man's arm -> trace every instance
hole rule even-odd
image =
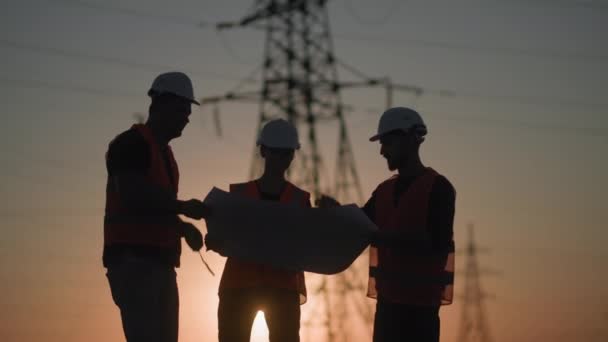
[[[372,222],[375,222],[375,208],[376,192],[374,191],[371,196],[365,204],[361,209]]]
[[[200,219],[208,214],[208,209],[201,201],[194,199],[187,201],[179,201],[174,194],[148,181],[146,175],[150,166],[149,151],[146,142],[134,132],[127,131],[115,139],[108,150],[107,161],[108,173],[114,190],[118,192],[124,205],[136,212],[152,215],[172,215],[183,214],[191,218]]]
[[[145,179],[143,175],[132,173],[124,173],[113,176],[113,182],[116,191],[120,194],[121,200],[125,206],[137,212],[151,214],[163,214],[167,215],[174,214],[178,214],[179,203],[175,196],[169,192],[151,183]]]
[[[197,219],[205,218],[209,213],[209,208],[201,201],[196,199],[192,199],[185,201],[179,200],[170,192],[151,183],[140,175],[131,174],[116,175],[115,182],[118,191],[127,206],[138,212],[151,214],[172,215],[182,214],[190,218]]]
[[[372,238],[372,245],[387,247],[398,249],[408,253],[423,253],[442,254],[453,251],[453,223],[455,208],[455,190],[448,180],[444,177],[440,176],[435,183],[431,192],[429,200],[429,208],[427,222],[427,231],[409,232],[384,232],[378,231]]]
[[[452,184],[444,176],[439,176],[436,181],[431,194],[429,212],[428,223],[429,231],[431,239],[432,249],[435,253],[446,254],[454,251],[453,230],[453,224],[455,213],[455,204],[456,192]]]

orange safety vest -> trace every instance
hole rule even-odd
[[[379,246],[370,248],[370,274],[368,288],[368,297],[375,298],[379,297],[390,302],[426,306],[435,306],[451,304],[453,296],[454,263],[455,259],[453,249],[439,252],[432,252],[395,250],[394,248]],[[439,173],[428,167],[426,172],[417,178],[401,196],[397,206],[394,205],[394,194],[397,177],[395,176],[380,184],[375,193],[375,222],[380,231],[421,233],[427,230],[428,206],[431,191],[435,180]]]
[[[228,257],[220,283],[219,290],[220,294],[226,289],[237,289],[257,287],[265,287],[287,289],[297,291],[300,295],[300,304],[305,304],[307,294],[305,282],[304,272],[294,272],[278,269],[258,263],[244,261]],[[280,196],[281,203],[304,207],[310,207],[310,194],[288,182]],[[230,185],[230,192],[240,194],[248,198],[255,199],[261,198],[257,185],[255,181],[250,182]]]
[[[142,246],[156,248],[165,254],[174,256],[173,260],[174,266],[179,266],[181,250],[181,243],[179,230],[177,226],[177,215],[161,215],[134,213],[124,206],[112,178],[108,177],[106,192],[106,203],[104,223],[104,246]],[[167,166],[160,147],[153,136],[151,130],[144,124],[135,124],[132,128],[142,135],[149,147],[150,165],[146,178],[148,182],[169,191],[177,197],[179,178],[179,171],[171,149],[167,145],[167,156],[171,168],[172,178],[167,171]]]

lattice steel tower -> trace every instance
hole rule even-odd
[[[290,170],[290,179],[295,183],[311,191],[316,198],[324,191],[329,191],[340,200],[347,201],[362,200],[362,195],[359,180],[344,118],[336,60],[334,56],[326,6],[327,0],[257,0],[251,13],[238,22],[238,26],[255,26],[264,30],[266,35],[262,75],[262,88],[259,94],[259,127],[274,118],[283,118],[294,124],[298,129],[303,145]],[[324,162],[319,147],[317,124],[336,121],[339,128],[337,146],[338,150],[333,185],[325,174]],[[260,174],[262,164],[255,150],[250,170],[250,177],[254,178]]]
[[[474,229],[472,223],[468,227],[468,239],[465,252],[464,289],[463,304],[459,329],[458,342],[492,342],[484,304],[484,299],[485,295],[482,289],[480,279],[480,270],[477,258],[479,249],[474,240]]]
[[[238,22],[218,24],[218,30],[233,27],[250,27],[264,30],[266,35],[263,61],[261,90],[237,93],[228,93],[222,96],[201,99],[203,104],[215,103],[228,100],[259,100],[259,113],[258,130],[268,121],[277,118],[283,118],[294,124],[299,131],[302,148],[296,155],[288,176],[291,181],[309,191],[317,198],[322,193],[330,193],[343,203],[362,202],[362,192],[344,116],[341,89],[345,87],[362,85],[353,83],[343,84],[339,82],[337,61],[334,55],[326,4],[328,0],[257,0],[249,14]],[[336,276],[324,277],[309,277],[309,299],[313,302],[303,307],[304,328],[323,331],[324,339],[332,342],[353,340],[351,325],[353,318],[361,319],[366,330],[370,330],[374,312],[365,296],[367,273],[366,262],[364,267],[351,266],[348,270]],[[335,173],[332,181],[327,174],[319,144],[318,128],[320,124],[334,124],[337,128],[337,149]],[[260,175],[263,164],[255,147],[250,170],[251,180]],[[363,85],[377,83],[377,81],[366,81]]]

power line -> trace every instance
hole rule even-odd
[[[536,130],[561,131],[565,133],[569,132],[581,135],[598,137],[603,138],[608,138],[608,128],[571,127],[555,125],[548,125],[529,122],[496,119],[492,118],[487,118],[460,116],[440,116],[438,115],[431,118],[437,120],[451,121],[464,123],[465,122],[470,122],[484,124],[491,124],[489,125],[517,128],[522,128]]]
[[[134,98],[141,99],[143,95],[141,93],[111,90],[107,89],[90,87],[79,85],[65,84],[36,80],[29,80],[9,78],[0,75],[0,83],[5,86],[18,87],[32,89],[43,89],[58,90],[110,97]],[[522,127],[547,129],[568,130],[591,133],[596,136],[606,136],[602,128],[580,128],[538,125],[531,123],[518,123]],[[490,100],[497,100],[502,101],[519,99],[520,102],[527,99],[536,104],[541,104],[541,98],[513,96],[481,95],[466,94],[462,95],[456,92],[451,92],[450,97],[456,98],[460,96],[478,97]],[[608,107],[608,104],[588,104],[584,103],[561,101],[553,104],[566,105]],[[470,120],[480,122],[484,120],[486,122],[503,123],[512,122],[504,120],[483,119],[471,118]],[[244,78],[235,90],[238,90],[244,83],[249,82],[250,78]],[[366,112],[378,113],[380,109],[365,109]],[[440,95],[439,91],[435,92],[431,91],[427,94],[433,94]],[[253,74],[260,72],[258,67]]]
[[[600,102],[592,102],[576,99],[566,99],[529,95],[494,94],[473,92],[447,90],[433,89],[425,89],[424,94],[433,95],[446,98],[452,98],[456,97],[467,98],[475,98],[495,102],[499,102],[519,104],[542,105],[582,107],[595,107],[604,109],[608,107],[608,102],[604,103]]]
[[[141,98],[145,95],[132,92],[125,92],[105,89],[99,88],[95,88],[77,85],[62,84],[36,80],[28,80],[7,78],[0,75],[0,83],[6,86],[34,89],[39,89],[62,90],[71,92],[84,93],[95,95],[99,95],[111,97]]]
[[[595,128],[571,127],[552,125],[546,125],[534,123],[490,118],[484,118],[469,116],[456,116],[452,115],[448,116],[437,115],[432,117],[433,120],[464,122],[470,122],[502,126],[508,126],[518,128],[537,129],[570,132],[592,136],[608,138],[608,128]],[[143,95],[137,93],[119,92],[112,90],[54,83],[34,80],[23,80],[0,77],[0,83],[7,85],[29,88],[57,90],[61,90],[105,96],[115,97],[142,98]],[[365,109],[364,112],[376,114],[383,111],[379,109]],[[360,123],[364,123],[372,119],[371,115],[369,118],[364,118],[353,125],[357,126]]]
[[[247,62],[245,58],[243,58],[238,54],[229,41],[229,38],[224,35],[221,30],[217,30],[217,36],[221,46],[222,46],[225,52],[234,60],[238,63],[241,64],[248,65],[251,64]]]
[[[389,5],[387,9],[384,14],[377,18],[372,20],[364,18],[356,8],[352,0],[344,0],[344,7],[347,13],[359,24],[365,26],[381,26],[386,24],[398,11],[407,1],[401,0],[393,0]],[[376,3],[372,3],[366,1],[366,3],[376,5]]]
[[[86,1],[74,0],[48,0],[51,2],[56,2],[83,7],[94,10],[99,10],[138,17],[138,18],[151,19],[162,22],[192,26],[198,29],[215,27],[215,24],[205,20],[196,22],[193,21],[189,18],[168,16],[164,15],[146,12],[142,12],[138,10],[122,7],[110,6],[106,4],[94,3]],[[244,59],[240,57],[222,34],[218,30],[218,37],[220,43],[229,56],[233,58],[238,64],[250,64]]]
[[[580,99],[569,99],[530,95],[498,94],[462,91],[449,89],[437,89],[394,83],[389,78],[381,79],[365,78],[367,77],[363,72],[340,61],[336,62],[355,75],[366,80],[368,84],[373,84],[385,82],[387,87],[392,91],[398,91],[410,94],[414,93],[418,98],[423,95],[440,97],[441,98],[474,98],[491,102],[498,102],[514,104],[521,104],[545,106],[576,107],[591,108],[600,108],[604,109],[608,107],[608,102],[591,102]]]
[[[542,6],[543,8],[550,7],[557,7],[570,9],[575,8],[582,8],[596,10],[608,10],[608,3],[604,0],[562,0],[499,0],[501,2],[509,2],[510,4],[517,3],[515,4]]]
[[[57,90],[61,90],[88,94],[115,97],[142,98],[142,94],[131,92],[122,92],[111,90],[74,85],[70,85],[34,80],[11,79],[0,76],[0,83],[7,85],[28,88]],[[486,118],[459,116],[438,116],[434,119],[442,120],[465,121],[491,124],[506,125],[516,127],[535,129],[553,130],[568,131],[582,133],[593,136],[606,137],[608,134],[604,128],[591,128],[556,126],[551,126],[533,123]],[[364,112],[377,114],[382,111],[379,109],[365,109]]]
[[[561,51],[553,50],[528,49],[524,48],[495,46],[487,45],[483,46],[464,43],[455,43],[440,41],[402,38],[396,39],[366,36],[355,33],[336,33],[335,36],[341,40],[373,43],[379,45],[388,46],[397,49],[407,48],[407,46],[416,46],[426,48],[431,48],[449,50],[454,50],[468,52],[472,51],[496,55],[527,56],[526,57],[558,59],[569,61],[604,63],[608,62],[608,55],[598,55],[571,53],[565,53]]]
[[[482,46],[464,43],[454,43],[441,41],[414,39],[392,39],[377,37],[362,36],[360,33],[335,33],[333,37],[347,41],[360,41],[373,43],[396,48],[402,48],[406,45],[427,48],[431,48],[464,51],[472,51],[496,55],[526,56],[527,57],[559,59],[569,61],[604,63],[608,62],[608,55],[595,55],[572,53],[565,53],[561,51],[549,50],[531,49],[512,47],[490,46]],[[189,23],[189,25],[199,28],[211,28],[216,26],[208,21],[203,21],[193,22],[190,18],[173,17],[157,14],[142,12],[137,10],[78,0],[47,0],[51,2],[69,4],[87,8],[94,10],[99,10],[130,15],[141,18],[152,19],[163,22],[177,24]],[[608,9],[608,5],[592,4],[591,3],[573,5],[587,7]],[[395,1],[396,5],[392,5],[391,8],[399,8],[403,1]],[[219,36],[221,42],[226,50],[226,42],[222,41],[223,37]],[[389,11],[392,15],[396,11]]]
[[[608,139],[608,127],[604,128],[577,127],[554,125],[549,125],[537,123],[521,121],[496,119],[497,118],[486,118],[477,116],[455,115],[441,115],[433,113],[427,114],[431,120],[448,121],[463,124],[468,124],[473,123],[503,127],[520,128],[535,130],[540,130],[569,132],[582,135],[598,137]],[[363,124],[367,124],[378,119],[378,115],[384,110],[371,108],[363,110],[360,108],[355,108],[356,111],[374,115],[375,116],[364,117],[354,121],[351,125],[356,127]]]
[[[0,46],[10,48],[83,60],[97,63],[115,65],[141,70],[157,72],[164,70],[175,69],[175,67],[166,65],[137,62],[106,56],[102,56],[50,47],[39,46],[31,44],[0,39]],[[424,89],[425,94],[433,94],[444,97],[465,97],[478,98],[493,101],[512,102],[539,105],[579,106],[584,107],[608,107],[608,103],[591,103],[579,100],[567,100],[544,97],[521,95],[497,95],[477,93],[457,92],[449,90],[440,90]],[[234,76],[227,76],[221,73],[183,70],[191,75],[207,78],[211,78],[220,80],[239,81],[246,83],[256,83],[249,77],[244,79]],[[53,88],[98,94],[122,96],[133,96],[133,94],[128,94],[112,91],[68,85],[50,85]],[[342,61],[337,61],[341,66],[358,77],[365,79],[369,79],[368,75]],[[49,88],[49,83],[36,81],[13,80],[17,84],[32,87],[36,86]],[[6,78],[2,82],[7,83]]]
[[[355,67],[341,60],[336,58],[336,63],[343,68],[352,74],[364,80],[370,80],[373,78],[369,76],[366,73]]]
[[[21,42],[18,42],[4,39],[0,39],[0,46],[8,48],[38,53],[82,60],[101,64],[116,65],[139,70],[156,72],[176,69],[176,66],[138,62],[131,61],[114,57],[95,55],[82,52],[68,50],[52,47],[48,47]],[[223,74],[213,72],[205,71],[186,70],[177,68],[191,75],[206,78],[213,78],[219,80],[227,80],[231,81],[240,80],[241,78],[234,76],[226,76]]]
[[[207,21],[196,21],[190,18],[145,12],[136,9],[114,6],[103,3],[77,0],[46,0],[52,3],[61,3],[65,5],[69,5],[95,10],[113,13],[151,20],[178,25],[184,25],[199,29],[202,28],[206,28],[213,25]]]

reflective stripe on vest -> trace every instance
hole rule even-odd
[[[124,244],[128,245],[155,246],[164,250],[171,250],[175,255],[175,266],[179,266],[179,256],[181,252],[180,234],[176,224],[178,220],[177,215],[145,215],[134,213],[122,203],[121,198],[112,179],[109,176],[106,191],[106,206],[104,222],[104,245],[108,246]],[[170,176],[161,148],[155,140],[150,129],[144,125],[135,125],[131,128],[141,134],[149,147],[150,165],[146,179],[150,183],[166,190],[177,197],[179,178],[179,172],[172,151],[168,145],[166,155],[171,171]]]
[[[277,269],[261,264],[239,260],[234,258],[228,258],[223,272],[219,288],[220,294],[226,289],[231,289],[261,287],[279,288],[297,291],[300,295],[300,304],[305,304],[307,294],[303,272],[293,272]],[[280,196],[279,202],[304,207],[309,207],[310,203],[310,194],[298,188],[291,183],[287,183]],[[230,185],[230,192],[241,194],[247,198],[256,199],[262,199],[255,181],[250,182]]]
[[[451,304],[453,295],[454,267],[454,250],[452,241],[451,246],[444,251],[412,250],[402,250],[388,246],[370,247],[370,269],[368,291],[368,296],[374,298],[378,297],[391,302],[418,305],[433,306]],[[393,177],[379,185],[376,190],[375,207],[375,222],[381,231],[422,233],[427,230],[428,205],[432,188],[438,174],[433,169],[428,168],[425,173],[417,178],[401,196],[396,207],[394,203],[394,194],[397,178]]]

